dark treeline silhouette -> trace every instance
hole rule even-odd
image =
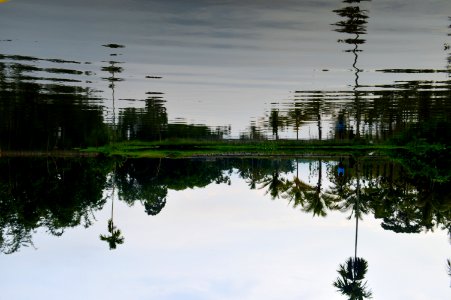
[[[107,126],[104,124],[102,107],[98,104],[100,99],[96,97],[95,92],[89,88],[79,86],[78,77],[84,72],[63,68],[48,68],[43,71],[74,76],[77,79],[51,78],[35,76],[34,72],[43,70],[30,64],[39,59],[31,57],[6,57],[12,61],[0,62],[0,149],[9,150],[62,149],[101,145],[108,142]],[[54,64],[75,63],[55,60],[49,60]]]
[[[359,89],[354,91],[343,90],[329,91],[296,91],[294,101],[280,108],[272,108],[266,117],[258,124],[252,124],[247,131],[241,134],[243,139],[257,139],[267,138],[265,128],[269,128],[270,136],[278,140],[281,132],[287,132],[288,136],[298,139],[301,134],[308,139],[313,139],[312,134],[318,139],[339,140],[357,140],[371,142],[405,144],[441,144],[448,145],[451,138],[451,104],[449,100],[451,88],[451,80],[442,81],[409,81],[379,86],[369,86],[359,85]]]
[[[444,144],[449,145],[451,128],[451,105],[450,99],[451,81],[447,79],[434,81],[428,80],[402,80],[381,85],[362,84],[360,78],[362,71],[358,66],[359,55],[362,55],[370,14],[369,10],[364,8],[370,1],[345,0],[341,8],[333,10],[339,20],[332,24],[332,29],[342,35],[337,41],[345,47],[343,51],[354,56],[350,66],[353,74],[353,81],[349,89],[333,90],[295,90],[293,101],[274,103],[259,124],[254,124],[241,134],[243,138],[262,137],[254,133],[264,132],[274,139],[279,139],[281,131],[286,132],[288,137],[299,139],[300,134],[305,138],[345,140],[355,140],[371,142],[391,142],[399,144]],[[445,42],[446,60],[447,67],[439,70],[431,69],[382,69],[371,72],[407,74],[411,73],[450,73],[449,48]]]
[[[107,60],[101,68],[107,82],[106,89],[111,89],[111,95],[101,93],[88,87],[89,76],[94,76],[92,71],[82,71],[82,66],[79,62],[10,55],[0,55],[0,146],[2,150],[51,150],[104,145],[108,143],[127,140],[156,141],[177,138],[221,140],[231,132],[230,126],[212,127],[200,124],[187,124],[183,121],[169,122],[164,92],[150,90],[144,99],[130,99],[144,102],[144,107],[129,107],[117,109],[117,100],[115,94],[124,79],[118,76],[125,70],[122,62]],[[451,103],[449,99],[451,83],[450,79],[439,81],[402,81],[384,85],[362,85],[358,79],[360,71],[357,65],[358,54],[362,51],[359,47],[365,42],[361,37],[365,32],[368,11],[343,9],[335,11],[341,20],[334,24],[335,30],[352,37],[338,41],[354,46],[348,52],[354,54],[353,70],[355,79],[351,90],[324,91],[320,90],[301,90],[295,92],[293,101],[271,108],[264,117],[251,123],[248,129],[240,134],[242,139],[262,140],[271,138],[278,140],[283,132],[289,132],[288,136],[294,139],[307,136],[307,131],[318,139],[353,140],[402,144],[448,144],[451,139],[450,132]],[[400,70],[386,69],[377,72],[408,73],[414,71],[424,73],[429,70]],[[106,100],[112,100],[112,107],[105,108]],[[153,76],[148,84],[152,87],[152,81],[159,77]]]
[[[0,164],[0,251],[4,253],[13,253],[23,246],[32,246],[32,233],[39,228],[45,228],[50,234],[58,236],[63,234],[65,228],[73,227],[81,225],[88,226],[94,221],[93,212],[102,208],[106,201],[102,196],[104,190],[107,186],[106,176],[111,169],[110,162],[98,159],[64,159],[22,158],[1,158]]]
[[[92,213],[104,206],[106,202],[101,193],[106,189],[110,190],[106,194],[130,205],[143,205],[143,211],[149,215],[158,215],[165,206],[169,190],[183,190],[189,188],[202,188],[212,183],[231,184],[232,173],[246,181],[250,189],[260,189],[273,199],[290,202],[294,208],[316,216],[326,216],[328,212],[338,210],[358,219],[369,213],[382,220],[383,229],[406,233],[416,233],[427,230],[451,227],[451,184],[447,170],[450,166],[448,157],[437,157],[429,171],[417,167],[421,160],[430,163],[432,152],[429,156],[397,157],[397,162],[384,158],[343,156],[340,160],[312,159],[307,160],[234,158],[226,159],[85,159],[5,158],[0,160],[1,171],[0,180],[0,213],[1,251],[7,253],[16,251],[23,245],[31,244],[31,235],[34,229],[45,226],[51,234],[61,234],[65,228],[83,224],[87,227],[92,221]],[[309,176],[314,182],[307,181],[306,174],[299,176],[299,163],[309,165]],[[106,242],[118,229],[114,226],[112,210],[111,225],[107,225],[110,235],[103,235]],[[120,235],[112,242],[121,242]],[[331,185],[324,184],[327,177]]]
[[[144,108],[130,107],[118,110],[115,93],[124,79],[119,76],[124,70],[121,62],[110,60],[99,70],[108,75],[102,79],[109,84],[105,87],[111,90],[111,95],[105,99],[102,93],[89,87],[90,80],[82,81],[86,77],[93,76],[93,71],[81,71],[82,65],[78,62],[53,59],[42,59],[34,57],[10,55],[0,55],[0,150],[47,150],[81,148],[91,146],[99,146],[125,140],[139,140],[150,141],[175,138],[219,139],[231,131],[229,127],[210,127],[201,124],[169,123],[162,92],[147,92]],[[39,63],[57,65],[57,67],[40,67]],[[105,108],[105,100],[111,100],[112,107]],[[121,48],[109,43],[106,47]],[[71,65],[74,69],[65,66]]]
[[[145,108],[125,108],[119,112],[119,120],[117,127],[118,139],[123,140],[161,141],[166,139],[179,138],[217,140],[222,139],[224,135],[228,134],[229,128],[225,126],[213,128],[205,125],[197,124],[169,123],[167,112],[165,106],[165,100],[160,96],[156,96],[152,95],[144,100],[145,104]]]

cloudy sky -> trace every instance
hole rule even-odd
[[[113,251],[109,251],[107,245],[99,240],[99,234],[105,233],[110,215],[110,202],[105,205],[104,210],[95,214],[97,222],[87,229],[80,227],[67,230],[62,237],[55,237],[39,230],[33,237],[36,248],[23,248],[18,253],[0,256],[0,286],[5,299],[47,299],[163,299],[167,300],[206,299],[274,300],[283,298],[288,300],[301,299],[322,300],[343,299],[332,286],[338,266],[354,253],[355,221],[347,219],[348,213],[331,212],[327,218],[318,218],[294,208],[284,199],[271,200],[264,190],[249,190],[247,183],[233,175],[232,186],[212,184],[203,189],[191,189],[169,192],[166,205],[158,216],[148,216],[140,203],[130,208],[116,199],[114,221],[125,237],[125,243]],[[382,229],[378,220],[366,215],[359,225],[359,246],[358,255],[365,258],[369,264],[367,279],[376,299],[427,299],[442,300],[450,296],[449,279],[446,273],[446,258],[450,256],[450,246],[445,232],[439,230],[426,234],[397,234]],[[308,164],[301,164],[300,173],[302,178],[308,182]],[[317,178],[310,178],[310,183],[314,183]]]

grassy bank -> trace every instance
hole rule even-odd
[[[99,147],[91,147],[80,151],[87,153],[97,153],[109,156],[142,157],[157,158],[171,157],[178,158],[182,158],[204,156],[299,156],[317,156],[326,155],[330,156],[352,154],[357,152],[362,153],[369,152],[382,153],[388,151],[406,149],[406,147],[392,145],[382,144],[375,145],[371,144],[330,141],[296,141],[290,140],[266,141],[249,141],[235,140],[205,141],[178,139],[176,140],[170,140],[149,142],[139,141],[131,141],[115,143]]]

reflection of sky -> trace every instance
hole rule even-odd
[[[125,62],[122,77],[127,80],[117,85],[117,98],[143,99],[148,90],[164,92],[170,119],[183,118],[196,123],[207,123],[211,125],[232,125],[232,130],[242,130],[253,120],[262,116],[272,103],[291,100],[293,91],[311,89],[332,90],[345,89],[354,82],[352,71],[353,54],[341,52],[347,47],[335,41],[343,36],[331,30],[339,18],[332,10],[345,6],[341,1],[276,1],[207,1],[109,1],[36,1],[10,1],[0,7],[0,26],[3,38],[14,41],[1,44],[2,52],[94,62],[101,66],[100,61],[109,60],[109,55],[113,50],[100,47],[104,43],[121,43],[128,47],[114,52],[124,54],[116,59]],[[365,70],[361,75],[360,84],[391,83],[393,79],[404,80],[413,76],[399,78],[392,74],[380,74],[372,71],[384,68],[443,68],[445,64],[443,49],[448,23],[447,14],[451,9],[451,2],[447,0],[431,1],[384,1],[361,2],[361,7],[369,9],[367,40],[359,57],[358,67]],[[423,79],[443,79],[445,75],[421,74]],[[163,80],[154,81],[144,80],[145,75],[164,76]],[[93,84],[104,90],[108,88],[106,82],[98,81]],[[117,107],[130,106],[130,102],[120,102]]]
[[[273,200],[261,190],[250,190],[245,182],[233,175],[231,186],[212,184],[205,188],[169,192],[167,204],[158,216],[147,216],[139,203],[131,208],[115,201],[115,223],[123,232],[126,242],[110,252],[106,243],[99,240],[99,234],[106,233],[107,220],[110,216],[110,202],[96,216],[97,222],[90,228],[69,229],[59,239],[40,232],[33,238],[37,249],[24,248],[18,253],[0,256],[2,298],[9,299],[78,299],[320,299],[343,299],[334,289],[332,282],[336,279],[338,265],[354,253],[354,220],[347,220],[348,213],[332,213],[326,218],[316,218],[291,207],[284,198]],[[358,255],[368,260],[369,268],[367,279],[376,299],[446,299],[449,292],[449,281],[445,266],[450,247],[445,233],[440,231],[426,234],[398,234],[382,230],[378,221],[366,215],[359,225],[359,242]],[[301,175],[307,181],[308,164],[301,164]],[[311,178],[312,184],[317,178]]]

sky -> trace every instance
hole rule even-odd
[[[43,299],[125,299],[163,299],[167,300],[204,299],[241,299],[245,300],[294,299],[336,300],[343,299],[332,286],[338,266],[354,253],[355,221],[347,219],[348,213],[332,212],[326,218],[318,218],[294,208],[284,199],[272,200],[262,189],[250,190],[245,182],[234,174],[231,186],[212,184],[202,189],[198,188],[169,192],[165,208],[157,216],[148,216],[140,204],[129,207],[116,199],[114,221],[124,235],[125,243],[113,251],[109,251],[107,244],[99,240],[99,235],[105,233],[110,215],[110,201],[101,212],[95,213],[96,222],[87,229],[80,227],[69,229],[60,237],[51,236],[40,230],[33,237],[36,249],[23,247],[18,253],[0,257],[3,272],[0,273],[0,285],[4,299]],[[445,267],[450,248],[446,233],[439,230],[426,234],[397,234],[382,229],[378,220],[366,215],[359,225],[359,238],[358,255],[369,262],[367,280],[375,299],[447,299],[450,293],[449,282]],[[302,164],[300,174],[308,182],[308,164]],[[312,184],[317,178],[311,178]]]

